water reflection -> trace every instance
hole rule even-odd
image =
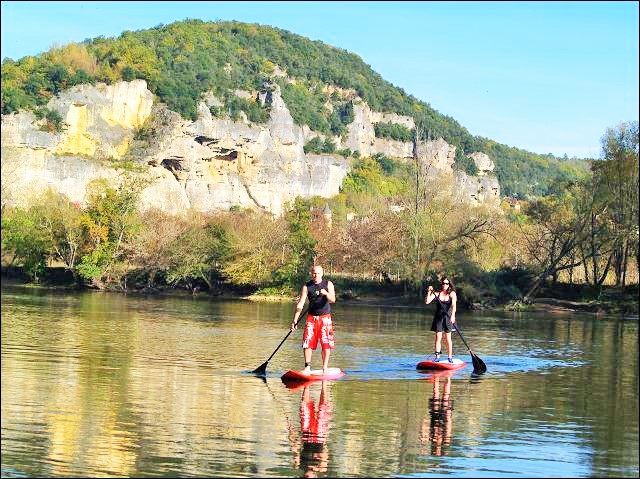
[[[452,442],[453,426],[453,400],[451,397],[452,376],[455,371],[441,371],[432,373],[428,380],[433,383],[433,394],[429,401],[429,414],[423,419],[420,434],[421,454],[426,454],[430,444],[430,455],[440,456],[447,455]]]
[[[260,381],[242,372],[260,364],[283,336],[293,305],[153,298],[135,298],[96,293],[46,294],[2,289],[2,405],[2,476],[59,477],[65,476],[270,477],[328,476],[333,477],[389,477],[445,474],[457,476],[490,475],[541,477],[638,476],[638,323],[528,316],[508,319],[476,316],[468,335],[490,367],[489,374],[469,378],[469,370],[423,376],[415,372],[416,352],[422,350],[427,320],[404,310],[342,309],[342,347],[336,351],[336,363],[353,373],[344,381],[307,384],[292,392],[280,384],[272,391],[265,382],[287,370],[299,353],[299,343],[288,340],[270,362],[267,377]]]
[[[302,470],[304,477],[316,477],[326,474],[329,468],[329,452],[327,441],[333,407],[328,391],[328,381],[321,381],[320,390],[317,409],[314,395],[310,383],[303,383],[296,389],[302,389],[299,406],[300,428],[299,438],[290,431],[290,438],[294,455],[294,461],[295,467]]]

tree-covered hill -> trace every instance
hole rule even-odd
[[[324,87],[331,85],[354,91],[375,111],[392,112],[413,117],[422,137],[441,137],[458,148],[456,161],[462,165],[465,153],[480,151],[487,153],[496,163],[496,172],[504,194],[524,197],[552,193],[558,181],[582,176],[587,170],[587,161],[564,161],[552,155],[541,155],[500,144],[488,139],[472,135],[455,120],[386,81],[357,55],[277,28],[234,22],[205,22],[198,20],[187,20],[136,32],[126,31],[116,38],[99,37],[52,49],[35,57],[29,56],[18,60],[4,59],[2,63],[1,111],[6,114],[22,109],[41,110],[51,97],[66,88],[82,83],[113,82],[138,78],[146,80],[150,89],[164,103],[187,118],[195,119],[197,101],[205,91],[212,91],[224,101],[226,110],[243,110],[255,121],[264,121],[265,115],[248,102],[240,102],[232,92],[237,89],[254,91],[263,87],[266,80],[278,82],[295,121],[316,131],[338,135],[346,133],[345,125],[353,119],[348,97]],[[381,126],[376,134],[388,136],[407,132],[391,132]],[[273,73],[286,71],[288,78]]]

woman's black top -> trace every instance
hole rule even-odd
[[[445,319],[449,322],[451,315],[451,310],[452,302],[450,294],[448,301],[442,301],[440,298],[440,293],[436,293],[436,306],[435,319]]]

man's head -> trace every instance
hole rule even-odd
[[[310,274],[311,272],[312,281],[317,284],[318,282],[319,284],[322,280],[323,274],[323,268],[319,265],[314,265],[311,269]]]

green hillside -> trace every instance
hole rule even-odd
[[[496,172],[504,194],[523,197],[551,194],[559,181],[583,176],[587,170],[587,162],[582,160],[564,161],[552,155],[535,154],[472,135],[455,120],[386,81],[355,54],[272,27],[232,22],[207,22],[189,20],[135,32],[126,31],[117,38],[98,37],[51,50],[35,57],[25,57],[19,60],[5,59],[2,64],[2,115],[22,109],[34,109],[41,115],[49,114],[43,108],[51,96],[68,87],[83,83],[106,82],[139,78],[146,80],[150,90],[171,108],[187,118],[195,119],[197,102],[202,93],[211,90],[225,102],[225,109],[211,113],[236,115],[243,110],[253,122],[264,122],[268,116],[254,102],[238,99],[233,93],[234,89],[256,90],[264,87],[266,80],[277,81],[281,87],[283,97],[297,123],[324,133],[343,134],[353,115],[350,100],[337,92],[323,91],[323,86],[330,85],[353,90],[368,103],[372,110],[413,116],[423,137],[442,138],[457,147],[456,167],[467,169],[464,154],[479,151],[489,154],[496,164]],[[375,130],[378,136],[405,138],[409,132],[382,124]],[[294,83],[273,74],[277,67],[284,70]],[[325,105],[328,101],[333,105],[332,112]]]

